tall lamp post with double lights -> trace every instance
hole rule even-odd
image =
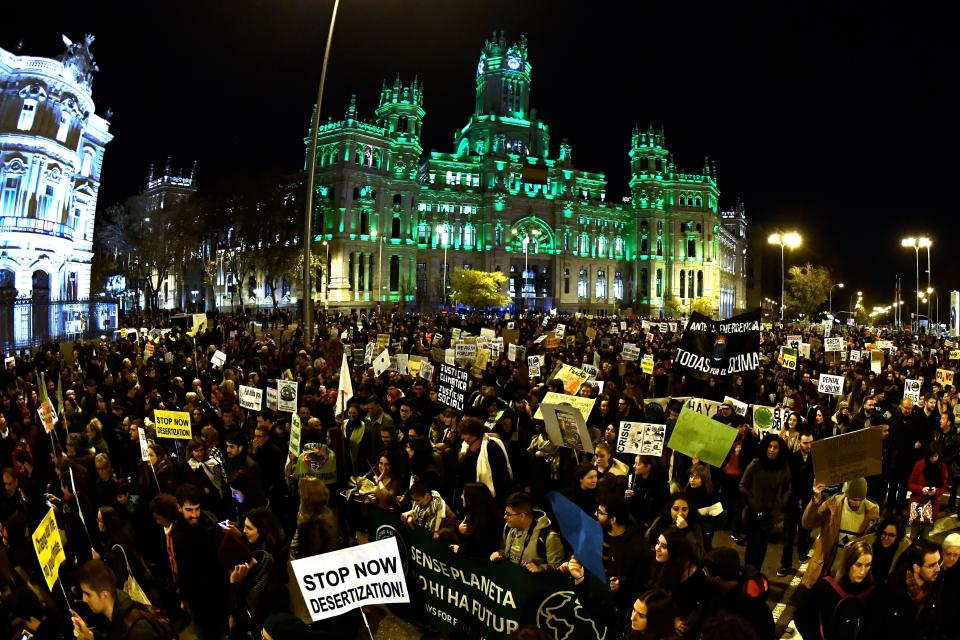
[[[834,288],[840,288],[840,289],[844,288],[844,283],[840,282],[831,286],[829,294],[829,313],[832,317],[832,292]]]
[[[528,263],[529,245],[532,238],[537,238],[540,234],[540,230],[535,228],[530,230],[529,228],[524,231],[523,245],[524,253],[524,269],[522,285],[520,294],[522,311],[526,311],[527,306],[525,298],[526,291],[525,291],[528,280]],[[515,237],[518,235],[517,230],[513,228],[512,233]]]
[[[784,321],[784,304],[785,282],[785,248],[795,249],[802,244],[802,239],[798,232],[787,232],[785,233],[777,232],[770,235],[768,239],[768,243],[774,245],[779,245],[781,249],[781,296],[780,301],[781,321]]]
[[[901,246],[905,248],[912,248],[915,250],[916,270],[915,307],[914,315],[916,318],[916,324],[911,324],[915,332],[919,330],[919,306],[922,293],[920,289],[919,270],[919,248],[928,248],[928,273],[929,271],[929,248],[932,242],[929,238],[923,237],[916,238],[912,237],[908,237],[901,240]],[[929,283],[929,275],[928,277],[928,285]]]

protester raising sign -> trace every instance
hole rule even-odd
[[[437,395],[437,401],[460,411],[464,409],[469,376],[469,372],[441,362]]]
[[[760,368],[759,346],[760,336],[760,309],[721,321],[714,320],[702,314],[694,312],[687,324],[676,358],[676,365],[688,371],[690,376],[703,380],[714,376],[725,379],[733,374],[752,375]]]
[[[882,474],[882,447],[883,435],[880,427],[870,427],[845,434],[814,441],[812,450],[815,480],[830,487],[853,478]]]
[[[660,424],[622,421],[620,425],[617,440],[617,452],[630,454],[660,456],[662,455],[666,432],[666,425]]]
[[[596,398],[587,398],[579,396],[575,396],[553,392],[548,392],[541,402],[541,407],[543,403],[562,404],[569,404],[578,410],[586,421],[588,419],[596,402]],[[543,414],[539,407],[532,418],[536,420],[543,420]]]
[[[592,441],[583,416],[575,407],[565,404],[542,403],[540,407],[545,425],[545,430],[551,441],[557,446],[566,447],[579,451],[594,452]]]
[[[293,413],[297,412],[297,408],[298,385],[297,381],[287,380],[277,380],[278,404],[278,410]]]
[[[52,590],[53,585],[59,577],[59,568],[66,559],[64,550],[56,520],[54,509],[51,507],[32,535],[32,539],[38,562],[44,576],[48,589]]]
[[[919,379],[906,379],[904,385],[903,398],[911,398],[915,403],[919,403],[921,385]]]
[[[254,387],[239,385],[239,403],[241,407],[255,411],[261,411],[263,390]]]
[[[563,382],[565,394],[574,395],[591,375],[585,371],[563,363],[552,378]]]
[[[157,438],[186,439],[188,440],[192,438],[190,414],[187,412],[156,410],[154,412],[155,427]]]
[[[729,452],[737,435],[737,430],[727,425],[706,417],[684,405],[667,446],[672,449],[691,457],[698,457],[706,463],[719,468]]]
[[[936,369],[936,381],[942,385],[946,386],[947,385],[953,386],[954,375],[953,371],[945,369]]]
[[[342,614],[353,609],[367,605],[410,602],[397,540],[392,536],[369,543],[297,560],[291,563],[301,593],[314,622]]]

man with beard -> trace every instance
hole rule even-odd
[[[650,574],[652,555],[649,545],[645,543],[641,534],[631,520],[629,508],[623,499],[615,495],[600,495],[596,516],[604,531],[602,557],[610,588],[614,595],[614,602],[619,614],[626,611],[637,597],[647,588],[647,578]]]
[[[870,397],[865,400],[861,409],[852,419],[847,432],[863,429],[872,426],[888,422],[876,411],[876,402],[874,398]]]

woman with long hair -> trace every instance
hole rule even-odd
[[[97,525],[103,545],[103,553],[102,558],[112,569],[120,585],[127,581],[128,574],[128,568],[143,590],[147,590],[147,581],[150,577],[150,572],[145,561],[139,552],[135,535],[129,524],[120,514],[117,510],[109,506],[101,506],[97,513]]]
[[[678,612],[678,608],[670,593],[661,589],[652,589],[643,593],[635,600],[631,613],[628,633],[624,635],[631,640],[670,640],[677,638],[676,623]]]
[[[594,514],[597,504],[597,485],[599,477],[597,470],[591,462],[581,462],[576,468],[571,486],[563,491],[563,495],[576,504],[587,514]]]
[[[646,531],[664,507],[669,497],[669,484],[665,470],[662,469],[660,456],[636,455],[631,473],[628,476],[624,496],[637,524],[641,531]]]
[[[723,507],[718,494],[714,489],[710,467],[703,463],[697,463],[690,468],[688,481],[683,491],[687,497],[691,510],[698,514],[703,537],[703,543],[704,551],[709,551],[712,547],[712,540],[715,531],[720,528],[723,517]]]
[[[244,520],[246,513],[255,508],[264,507],[269,508],[269,500],[263,491],[259,482],[246,470],[240,469],[231,474],[230,483],[230,491],[233,502],[233,509],[236,515],[236,522],[241,524]]]
[[[855,541],[864,540],[871,546],[873,559],[871,572],[876,583],[880,584],[886,581],[897,565],[902,554],[909,548],[911,541],[906,535],[906,530],[902,520],[897,517],[889,516],[880,522],[874,532]]]
[[[797,613],[795,620],[797,629],[805,640],[856,640],[867,635],[861,635],[861,622],[867,598],[876,586],[871,573],[872,547],[866,540],[858,540],[845,547],[842,563],[837,576],[825,576],[815,584],[806,603]]]
[[[594,463],[594,467],[601,479],[608,474],[618,476],[626,477],[630,471],[630,467],[614,457],[614,448],[605,440],[595,446]]]
[[[654,521],[646,533],[647,540],[654,543],[664,531],[673,528],[680,530],[687,536],[696,555],[702,553],[704,545],[699,513],[691,505],[690,499],[685,493],[673,494],[666,504],[663,511]]]
[[[403,495],[405,489],[402,478],[394,471],[395,466],[392,455],[384,451],[379,457],[376,472],[372,471],[368,474],[375,483],[375,490],[373,494],[373,499],[380,508],[392,511],[398,510],[397,497]]]
[[[947,467],[941,459],[942,447],[939,442],[932,442],[927,445],[927,449],[925,457],[915,463],[907,485],[911,493],[909,508],[911,529],[911,539],[918,540],[920,536],[925,538],[938,516],[939,510],[939,499],[947,486],[948,475]]]
[[[429,439],[423,435],[411,438],[407,438],[406,451],[409,457],[410,485],[417,481],[426,482],[430,489],[439,491],[443,488],[441,463]]]
[[[291,557],[295,559],[304,558],[336,550],[338,546],[338,532],[337,519],[329,507],[330,493],[326,485],[317,476],[303,476],[299,482],[300,503],[297,518],[297,526],[290,550]]]
[[[465,484],[461,496],[464,516],[457,529],[457,537],[459,544],[454,545],[454,551],[464,556],[480,559],[486,559],[499,548],[502,532],[502,512],[496,503],[488,487],[481,483],[471,482]]]
[[[711,593],[711,588],[705,577],[687,533],[675,527],[665,531],[658,536],[654,545],[655,559],[652,584],[655,587],[672,593],[678,609],[675,630],[683,637],[696,637],[696,631],[699,626],[701,613]]]

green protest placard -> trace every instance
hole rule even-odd
[[[737,430],[729,426],[706,417],[684,405],[667,447],[692,457],[698,457],[703,461],[715,467],[720,467],[730,450],[737,435]]]

